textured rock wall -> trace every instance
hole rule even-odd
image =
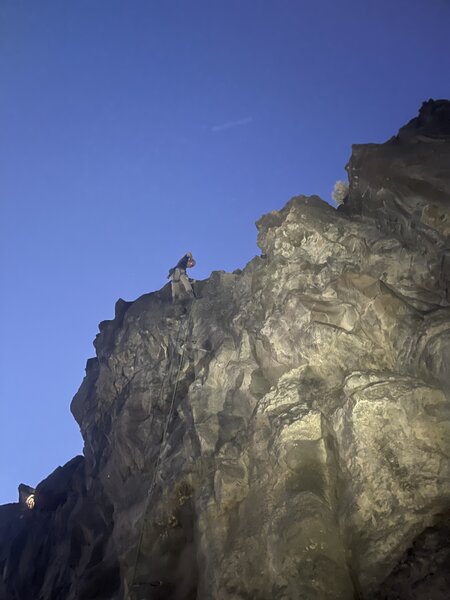
[[[115,320],[102,322],[95,344],[97,357],[88,361],[86,376],[71,406],[85,439],[84,458],[65,467],[68,495],[51,509],[43,501],[31,515],[14,505],[0,508],[0,528],[12,510],[19,529],[5,532],[0,559],[4,573],[0,599],[86,599],[269,600],[448,599],[450,584],[450,293],[450,102],[425,102],[419,115],[386,144],[355,146],[349,164],[350,194],[338,211],[316,197],[295,197],[280,211],[274,211],[258,221],[260,254],[240,272],[214,272],[208,280],[196,283],[196,301],[172,306],[168,287],[129,303],[118,301]],[[35,557],[43,551],[36,539],[44,528],[48,533],[47,554],[41,561],[42,579],[35,580]]]

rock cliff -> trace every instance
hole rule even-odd
[[[196,301],[171,305],[169,286],[131,302],[118,301],[114,320],[102,322],[95,342],[96,358],[88,360],[85,378],[71,405],[84,439],[84,457],[77,457],[37,486],[35,510],[16,503],[1,507],[0,600],[143,600],[354,600],[448,600],[450,588],[450,101],[427,101],[417,116],[386,144],[355,145],[348,165],[349,194],[337,211],[318,197],[293,197],[283,209],[263,216],[257,223],[260,254],[243,269],[232,273],[214,272],[208,280],[195,282]]]

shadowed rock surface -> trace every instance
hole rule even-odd
[[[260,256],[235,273],[214,272],[208,280],[195,283],[197,298],[193,303],[171,305],[169,286],[131,302],[118,301],[114,320],[102,322],[95,343],[97,356],[87,362],[86,376],[71,405],[85,442],[84,453],[54,473],[36,489],[36,508],[31,511],[18,504],[0,506],[0,600],[92,600],[96,599],[203,600],[448,600],[450,590],[450,101],[427,101],[417,116],[386,144],[355,145],[348,167],[350,193],[338,211],[317,197],[294,197],[283,209],[264,216],[258,221]]]

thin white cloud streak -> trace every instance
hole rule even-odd
[[[232,128],[243,126],[247,125],[253,121],[253,117],[250,116],[248,117],[233,121],[231,121],[218,125],[213,126],[210,130],[214,133],[219,133]]]

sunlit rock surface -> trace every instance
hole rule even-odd
[[[235,273],[216,272],[196,286],[197,299],[192,304],[172,306],[168,287],[129,303],[118,301],[115,320],[102,322],[95,344],[97,357],[88,361],[86,376],[71,406],[85,441],[84,454],[53,474],[37,488],[35,510],[14,504],[0,507],[1,600],[171,599],[176,600],[395,600],[449,600],[450,589],[450,102],[429,100],[411,122],[384,145],[355,145],[349,164],[349,195],[338,211],[317,197],[295,197],[280,211],[274,211],[258,221],[260,256]]]

